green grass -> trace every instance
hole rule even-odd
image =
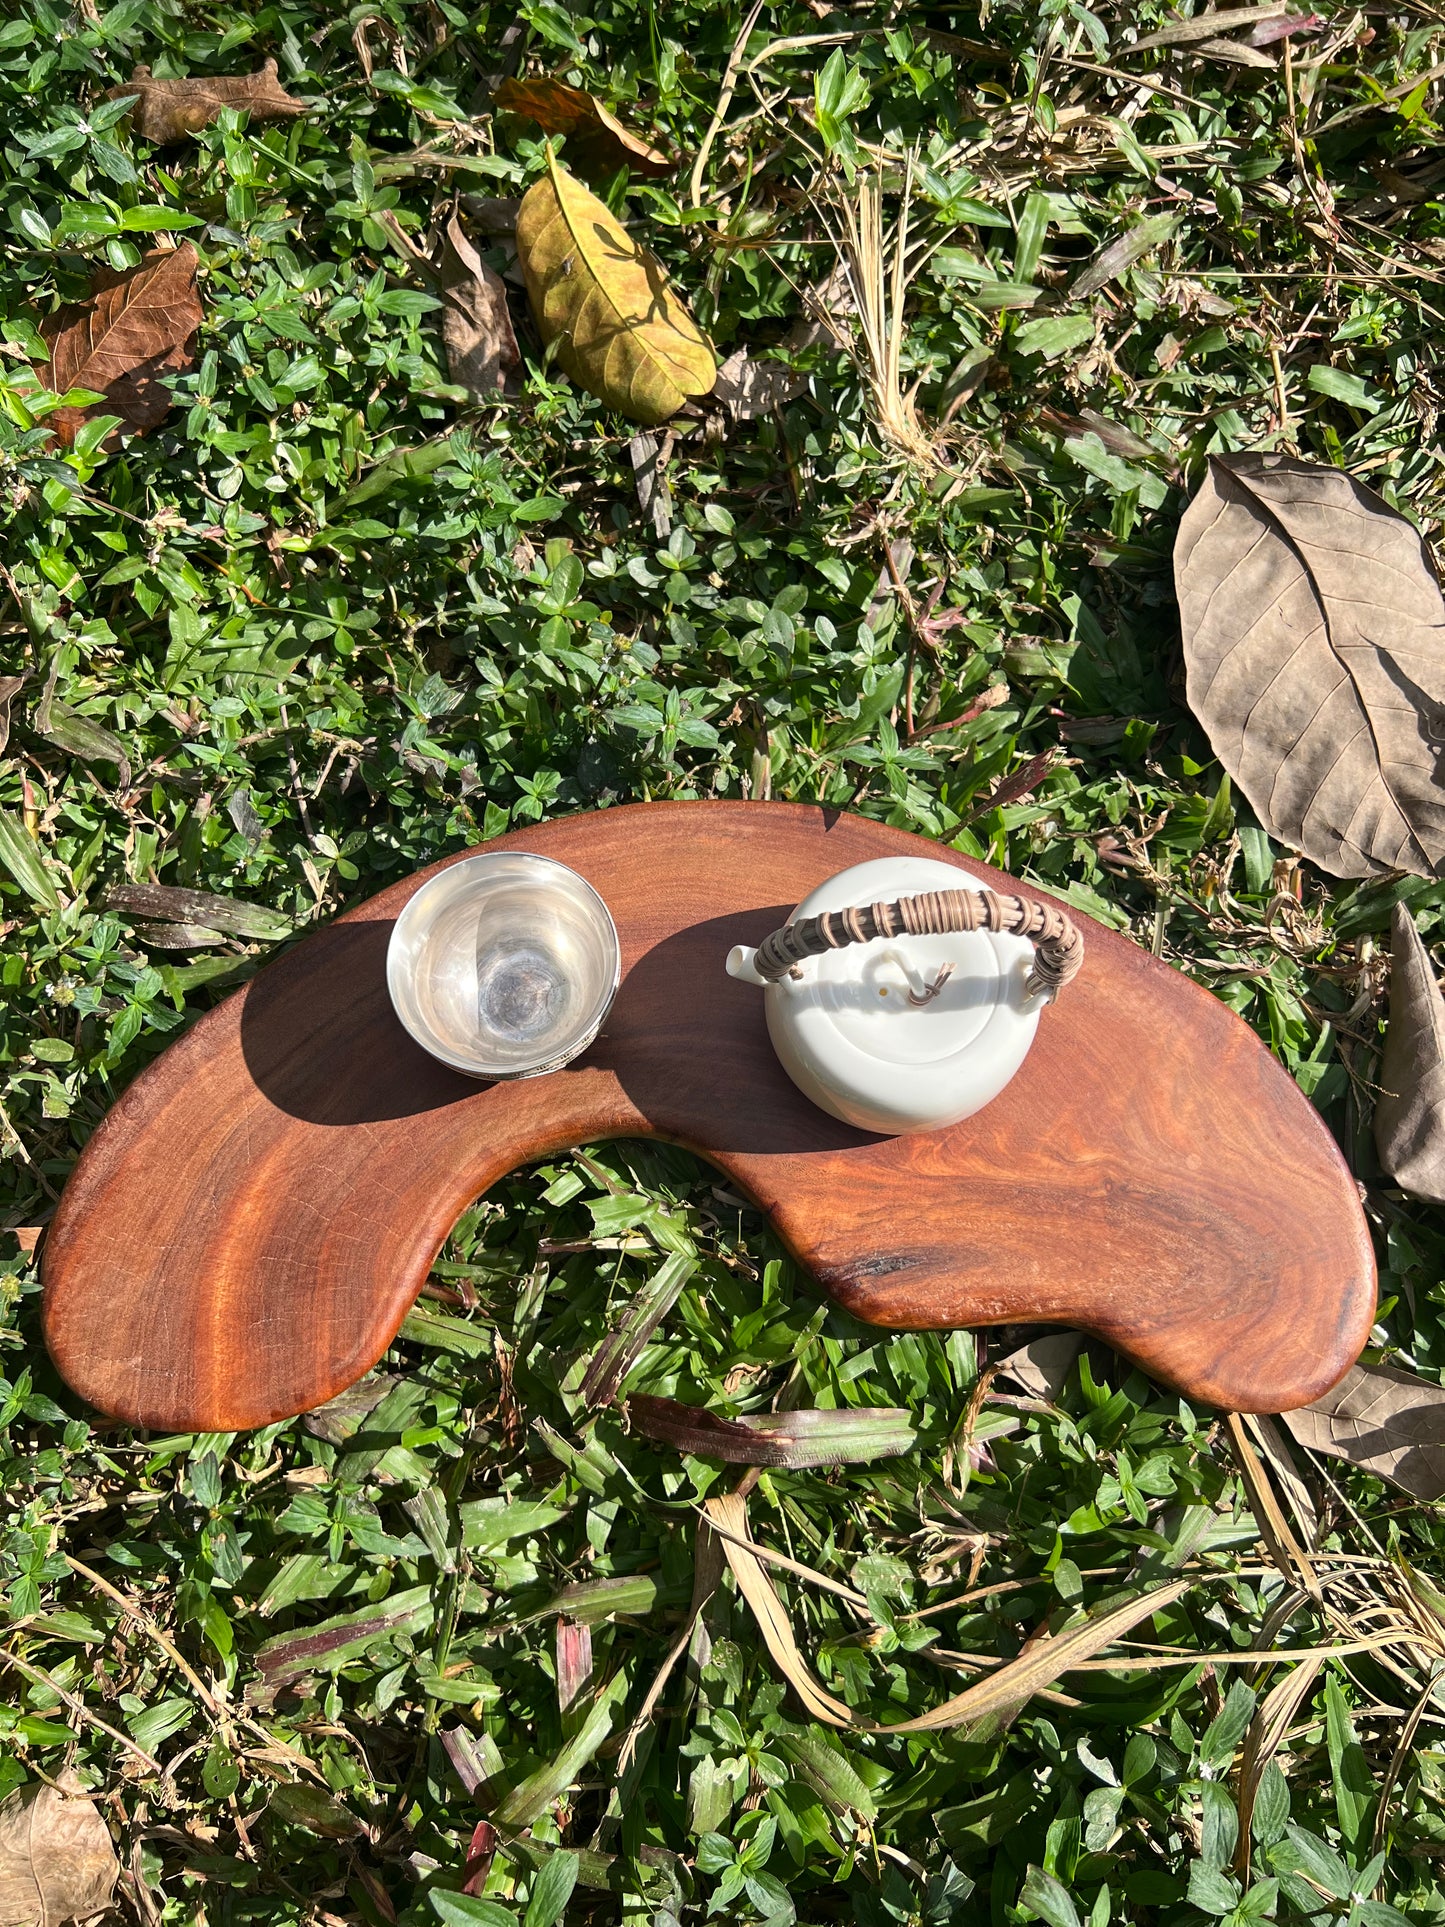
[[[1168,555],[1186,490],[1209,450],[1280,445],[1348,467],[1436,532],[1441,518],[1437,14],[1423,5],[1331,17],[1267,71],[1171,49],[1129,55],[1130,10],[1076,6],[766,8],[756,37],[845,36],[817,108],[827,43],[782,50],[741,80],[693,209],[686,189],[741,16],[693,1],[339,6],[26,1],[0,28],[0,498],[4,503],[0,673],[24,676],[0,773],[4,1225],[43,1225],[86,1138],[133,1076],[286,940],[153,950],[105,902],[122,881],[178,883],[266,906],[297,934],[442,853],[558,813],[642,798],[771,795],[851,807],[1025,875],[1148,944],[1253,1023],[1329,1120],[1369,1193],[1384,1287],[1374,1350],[1438,1379],[1445,1361],[1439,1217],[1381,1186],[1368,1135],[1383,933],[1399,896],[1438,935],[1445,884],[1337,885],[1273,846],[1237,802],[1185,708]],[[1438,1514],[1340,1466],[1309,1465],[1325,1606],[1265,1554],[1221,1421],[1091,1352],[1052,1401],[979,1376],[1024,1334],[879,1336],[824,1305],[748,1209],[681,1153],[621,1144],[516,1175],[462,1219],[366,1410],[229,1437],[145,1438],[78,1408],[43,1355],[30,1238],[1,1237],[0,1792],[76,1764],[111,1821],[143,1922],[548,1920],[579,1852],[569,1919],[1015,1923],[1431,1920],[1445,1914],[1445,1710],[1430,1693],[1443,1622],[1402,1573],[1440,1574]],[[954,402],[946,469],[920,474],[880,442],[859,369],[824,345],[801,353],[807,389],[784,409],[720,435],[703,419],[676,422],[669,538],[640,516],[624,424],[529,355],[525,392],[478,408],[450,389],[432,304],[378,214],[419,235],[451,190],[517,194],[543,164],[526,128],[493,129],[484,85],[505,63],[570,74],[682,161],[676,180],[608,191],[654,243],[723,353],[782,341],[833,254],[813,205],[819,174],[917,147],[916,233],[939,246],[911,291],[903,375],[930,423]],[[1004,1722],[941,1735],[828,1737],[801,1718],[726,1581],[624,1772],[617,1749],[690,1602],[698,1503],[738,1475],[652,1446],[578,1395],[588,1359],[672,1251],[697,1264],[627,1383],[733,1413],[789,1404],[907,1406],[921,1435],[909,1457],[832,1471],[762,1473],[749,1502],[758,1540],[861,1592],[867,1607],[778,1574],[803,1650],[861,1721],[916,1716],[1042,1628],[1183,1571],[1198,1583],[1133,1637],[1194,1654],[1346,1644],[1416,1600],[1415,1644],[1336,1657],[1306,1679],[1238,1850],[1240,1749],[1254,1709],[1293,1663],[1079,1671]],[[194,215],[207,321],[166,425],[115,454],[57,448],[30,368],[39,318],[136,254],[121,217],[134,206]],[[270,53],[314,114],[152,152],[97,105],[137,60],[163,72],[244,72]],[[1069,289],[1105,244],[1159,214],[1156,244],[1092,294]],[[558,1615],[591,1628],[591,1676],[564,1713],[555,1680]],[[450,1900],[485,1812],[501,1831],[485,1909]],[[925,639],[878,581],[886,543],[908,540],[914,614],[940,589]],[[287,1671],[288,1636],[350,1615],[333,1670]]]

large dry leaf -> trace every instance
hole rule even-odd
[[[504,284],[497,272],[484,262],[454,212],[446,225],[442,250],[440,292],[443,303],[441,325],[451,379],[480,399],[505,389],[510,372],[519,366],[521,358],[512,323]]]
[[[622,227],[605,206],[549,155],[549,172],[525,195],[517,222],[517,248],[531,306],[544,344],[555,344],[557,360],[574,381],[629,418],[649,425],[668,420],[690,396],[709,393],[717,376],[713,354],[685,305],[670,287],[660,262]]]
[[[589,178],[607,178],[624,166],[644,176],[657,177],[671,172],[675,163],[629,131],[594,96],[555,78],[503,79],[494,96],[496,108],[530,120],[547,133],[565,137],[569,162]]]
[[[1393,914],[1389,1018],[1379,1078],[1380,1092],[1374,1116],[1374,1139],[1382,1168],[1409,1192],[1436,1202],[1445,1202],[1445,1005],[1428,952],[1407,906],[1400,902]]]
[[[1215,459],[1180,525],[1174,556],[1190,700],[1223,764],[1248,798],[1264,828],[1337,876],[1362,876],[1399,870],[1434,876],[1445,862],[1445,788],[1438,758],[1445,743],[1445,603],[1416,529],[1344,472],[1278,455],[1244,454]]]
[[[68,1770],[59,1775],[55,1785],[41,1784],[21,1788],[0,1803],[0,1927],[59,1927],[62,1922],[93,1915],[108,1907],[119,1867],[108,1829],[77,1775]]]
[[[252,121],[287,119],[309,111],[306,103],[286,93],[279,83],[276,60],[267,58],[261,69],[251,75],[154,79],[147,65],[135,66],[130,83],[109,91],[108,98],[135,97],[137,104],[131,116],[132,127],[142,138],[159,145],[175,143],[199,132],[227,108],[246,110]]]
[[[745,1501],[734,1493],[705,1501],[704,1512],[721,1538],[728,1565],[757,1622],[771,1656],[811,1717],[831,1726],[897,1734],[947,1729],[1010,1716],[1033,1696],[1162,1609],[1180,1599],[1193,1582],[1185,1578],[1145,1591],[1054,1636],[1034,1641],[1015,1659],[916,1719],[880,1725],[858,1719],[848,1706],[827,1692],[808,1667],[797,1646],[788,1615],[763,1564],[752,1547]],[[1124,1670],[1129,1660],[1122,1656],[1117,1663]]]
[[[124,273],[97,272],[88,301],[62,309],[42,322],[41,331],[52,354],[49,367],[36,370],[56,395],[78,387],[102,393],[107,399],[99,406],[59,408],[45,421],[69,447],[83,422],[96,413],[118,414],[139,435],[156,427],[170,410],[171,396],[161,377],[188,371],[194,364],[193,343],[204,315],[197,290],[198,256],[190,243],[171,250],[153,252]]]
[[[1297,1440],[1307,1448],[1345,1460],[1394,1484],[1421,1501],[1433,1501],[1445,1494],[1445,1388],[1394,1368],[1357,1364],[1333,1391],[1311,1405],[1282,1415]]]

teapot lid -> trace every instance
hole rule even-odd
[[[1043,1000],[1025,990],[1034,947],[1021,935],[980,930],[843,946],[807,960],[799,975],[770,984],[764,999],[773,1046],[793,1081],[824,1110],[866,1129],[892,1133],[941,1127],[970,1116],[1000,1092],[1022,1064],[1037,1027]],[[931,859],[899,856],[860,864],[829,879],[797,906],[796,920],[862,903],[961,886],[990,889],[983,877]]]

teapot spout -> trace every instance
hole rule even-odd
[[[755,963],[756,952],[754,948],[738,944],[729,951],[726,961],[727,972],[733,978],[763,987],[767,982],[757,971]]]

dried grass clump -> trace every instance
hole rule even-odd
[[[938,437],[926,428],[916,406],[917,382],[905,392],[902,379],[905,304],[910,287],[938,243],[910,247],[910,220],[914,162],[910,154],[905,167],[903,195],[898,218],[890,232],[885,220],[882,183],[877,170],[859,169],[848,183],[837,182],[831,202],[820,202],[820,210],[837,252],[858,326],[854,332],[831,306],[822,317],[841,349],[852,356],[865,378],[874,420],[887,447],[911,466],[932,472],[944,465]]]

